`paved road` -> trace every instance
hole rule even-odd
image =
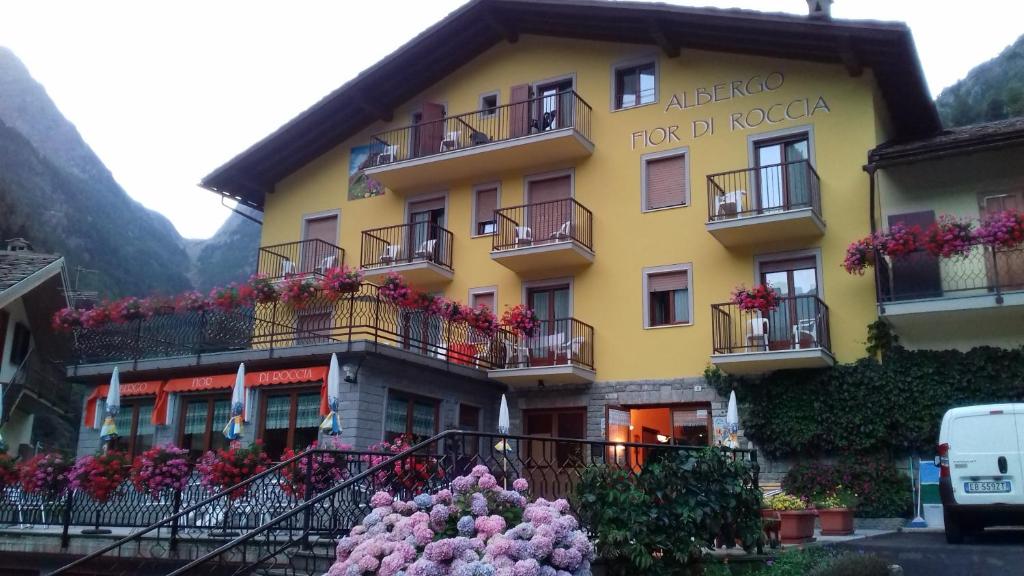
[[[948,545],[942,532],[909,532],[888,534],[842,543],[837,546],[846,549],[873,553],[903,567],[905,576],[987,576],[1024,575],[1024,530],[997,529],[987,531],[980,536],[961,545]]]

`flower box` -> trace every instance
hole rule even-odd
[[[854,533],[854,510],[850,508],[827,508],[818,510],[818,514],[821,526],[821,534],[824,536],[830,536],[849,535]]]
[[[778,513],[781,520],[780,535],[783,544],[798,544],[812,542],[816,539],[814,537],[815,519],[816,511],[812,510],[780,510]]]

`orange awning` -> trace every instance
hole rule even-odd
[[[192,392],[226,389],[231,389],[234,385],[236,374],[221,374],[223,375],[199,376],[188,378],[181,378],[169,380],[164,390],[169,393]]]
[[[158,405],[159,403],[159,397],[162,393],[162,389],[163,381],[142,381],[144,382],[122,383],[120,386],[121,397],[158,396]],[[85,426],[90,428],[94,427],[97,403],[102,398],[106,398],[109,389],[109,385],[101,385],[96,387],[88,397],[86,404],[84,418]],[[158,412],[154,409],[154,421]]]

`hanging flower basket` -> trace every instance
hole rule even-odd
[[[842,266],[848,273],[853,274],[863,275],[866,268],[875,264],[875,254],[874,239],[871,235],[853,242],[847,247],[845,256]]]
[[[59,332],[69,332],[82,326],[82,312],[73,308],[66,307],[55,312],[52,318],[52,327]]]
[[[111,450],[97,455],[87,455],[79,458],[68,475],[69,485],[72,489],[84,492],[95,501],[101,503],[107,502],[125,480],[128,472],[129,462],[128,456],[123,452]]]
[[[177,310],[184,312],[202,312],[210,308],[211,304],[203,295],[196,291],[189,291],[179,296],[177,300]]]
[[[995,249],[1013,249],[1019,247],[1024,241],[1024,213],[1013,210],[1005,210],[988,216],[983,221],[981,225],[975,233],[975,237],[978,242],[989,246]]]
[[[336,267],[329,268],[325,273],[321,283],[325,296],[333,300],[338,298],[345,294],[350,294],[358,291],[363,281],[364,276],[361,270],[344,266],[340,268]]]
[[[243,295],[240,293],[239,288],[235,283],[227,286],[215,288],[210,292],[209,299],[212,305],[222,311],[229,312],[243,305],[244,303]]]
[[[313,489],[314,494],[321,492],[340,482],[344,481],[349,476],[346,455],[329,452],[318,452],[309,456],[304,457],[281,469],[281,488],[285,493],[300,499],[305,498],[307,485]],[[341,452],[352,450],[352,445],[336,443],[327,443],[327,448]],[[282,453],[281,460],[286,462],[297,454],[290,448],[286,448]],[[317,442],[313,441],[306,450],[311,450],[317,448]],[[312,476],[308,477],[310,466],[312,470]]]
[[[540,326],[540,321],[535,311],[524,304],[520,304],[513,307],[506,309],[502,316],[501,323],[514,333],[527,338],[533,337]]]
[[[466,318],[466,322],[474,329],[484,336],[489,337],[493,336],[498,330],[498,323],[495,315],[486,305],[480,305],[475,308],[469,309]]]
[[[398,305],[410,299],[412,292],[408,285],[401,276],[393,272],[387,275],[384,281],[379,288],[379,295],[387,301],[394,304]]]
[[[179,491],[183,490],[187,483],[191,468],[188,458],[188,451],[171,445],[159,445],[144,452],[136,458],[132,465],[131,472],[131,480],[137,491],[148,496],[154,500],[159,500],[168,490]]]
[[[936,223],[931,225],[924,234],[925,247],[932,255],[945,258],[950,258],[956,256],[966,257],[975,243],[973,225],[970,221],[964,220],[948,215],[941,215]]]
[[[110,320],[119,324],[139,320],[146,317],[146,312],[141,299],[134,297],[127,297],[116,301],[109,305],[108,310]]]
[[[248,286],[253,302],[261,304],[271,304],[277,301],[279,297],[279,293],[276,284],[263,274],[255,274],[249,279]]]
[[[233,486],[266,470],[269,466],[270,462],[259,441],[244,448],[237,443],[232,443],[231,448],[208,452],[196,463],[196,470],[200,475],[202,484],[210,491],[215,493]],[[248,486],[231,491],[228,496],[231,500],[237,499],[245,495]]]
[[[909,227],[901,223],[896,223],[886,232],[877,234],[874,241],[875,245],[881,254],[891,257],[900,257],[916,251],[921,247],[923,234],[920,227],[916,225]]]
[[[280,300],[296,309],[304,309],[316,295],[317,288],[315,281],[309,278],[295,277],[287,280],[281,288]]]
[[[733,292],[731,302],[738,305],[741,310],[748,311],[759,311],[766,314],[771,311],[776,309],[779,304],[779,297],[777,292],[769,284],[759,284],[749,289],[739,285]]]
[[[68,475],[72,465],[71,461],[58,453],[43,453],[35,456],[21,466],[20,475],[20,482],[23,491],[29,494],[34,494],[49,498],[55,498],[64,493],[68,485]]]
[[[457,301],[445,299],[439,299],[440,315],[445,319],[452,323],[462,323],[467,322],[468,318],[471,313],[471,309]]]

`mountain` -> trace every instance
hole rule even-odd
[[[83,275],[82,289],[97,289],[105,298],[131,294],[174,293],[196,287],[207,288],[221,278],[245,278],[253,271],[260,226],[234,215],[212,239],[200,241],[184,240],[167,218],[131,199],[73,126],[60,112],[45,91],[12,52],[0,46],[0,240],[20,236],[31,240],[36,250],[64,254],[73,280],[77,266],[97,272]]]
[[[941,92],[937,98],[936,103],[944,126],[953,127],[1020,116],[1024,116],[1024,35],[996,57],[973,68],[965,78]]]

